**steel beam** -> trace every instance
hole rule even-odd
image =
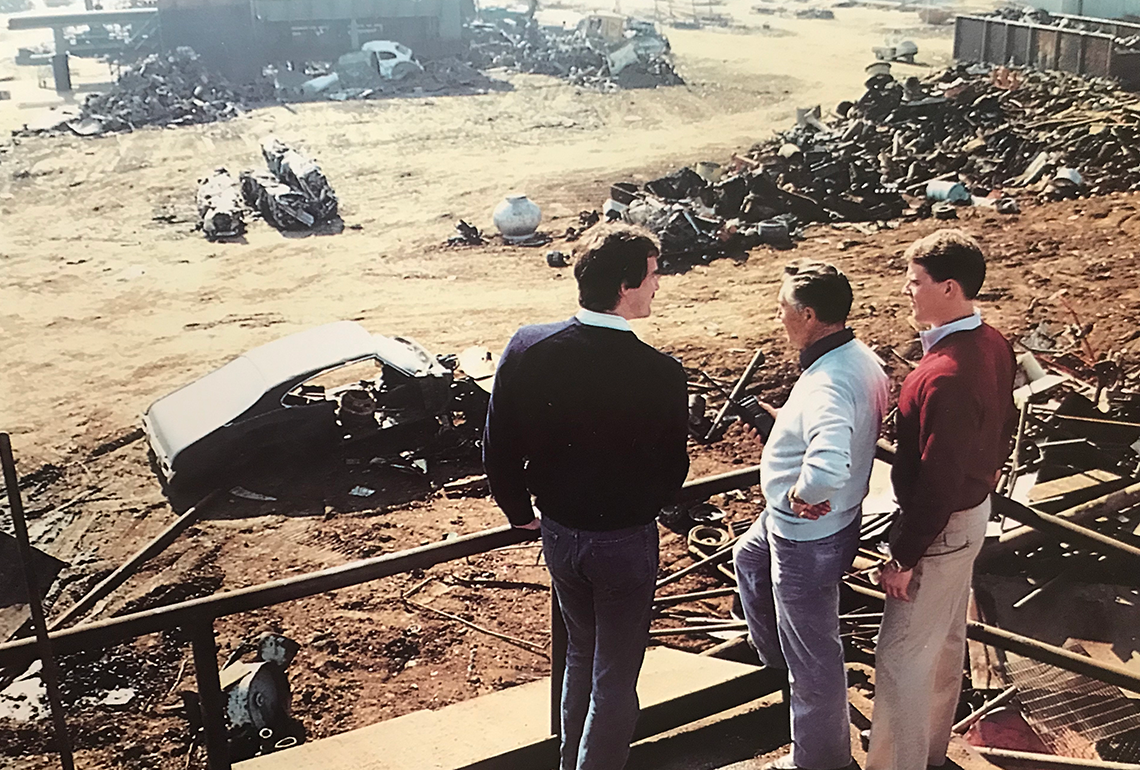
[[[72,26],[110,24],[123,24],[144,22],[157,16],[157,9],[150,8],[94,11],[78,13],[43,13],[12,15],[8,20],[8,30],[21,30],[45,28],[58,28]]]

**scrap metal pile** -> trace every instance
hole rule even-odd
[[[492,17],[487,15],[469,27],[472,35],[469,61],[479,69],[502,67],[522,72],[554,76],[578,85],[603,89],[644,88],[685,84],[667,57],[669,42],[658,34],[651,23],[605,17],[606,24],[590,23],[595,17],[587,17],[578,28],[571,30],[540,26],[533,18],[518,14],[505,14]]]
[[[1140,705],[1122,694],[1140,685],[1140,676],[1122,665],[1136,652],[1140,612],[1133,600],[1140,582],[1140,368],[1091,348],[1079,317],[1069,309],[1073,323],[1066,327],[1039,326],[1016,342],[1022,351],[1013,399],[1021,412],[1016,437],[993,499],[994,516],[976,567],[965,681],[955,731],[987,756],[1049,763],[1049,756],[1072,757],[1089,763],[1140,761]],[[755,511],[751,495],[720,482],[721,496],[677,506],[663,513],[662,523],[686,537],[693,560],[658,582],[661,586],[695,572],[706,576],[700,585],[657,594],[654,637],[715,636],[746,630],[739,613],[709,603],[710,597],[733,595],[736,583],[730,559],[733,544],[747,530]],[[844,581],[840,623],[849,661],[872,664],[884,604],[875,576],[888,558],[882,545],[898,514],[892,494],[874,484],[864,503],[859,554]],[[726,419],[748,419],[748,399],[771,390],[773,381],[751,382],[763,358],[759,353],[735,382],[690,369],[691,436],[701,442],[722,441]],[[740,489],[758,483],[758,468],[734,471]],[[893,447],[881,440],[878,462],[893,462]],[[706,402],[717,409],[715,421],[706,416]]]
[[[732,159],[730,167],[700,174],[687,168],[640,187],[625,183],[626,196],[616,191],[606,206],[611,215],[651,227],[663,240],[663,256],[677,262],[703,260],[766,243],[786,241],[801,223],[859,222],[934,215],[949,218],[956,216],[955,204],[990,205],[1007,214],[1017,210],[1012,194],[1054,199],[1140,189],[1140,98],[1103,79],[1091,79],[1065,73],[971,65],[946,69],[921,81],[912,77],[901,83],[882,70],[866,80],[866,92],[855,102],[842,102],[830,118],[816,110],[800,110],[796,126]],[[868,68],[890,69],[885,62]]]
[[[239,88],[207,69],[192,48],[180,47],[171,52],[150,55],[124,71],[114,85],[107,92],[90,96],[84,104],[78,118],[68,120],[51,130],[67,129],[84,136],[129,131],[145,126],[161,126],[209,123],[234,118],[271,94],[259,94],[259,86]]]
[[[200,228],[209,240],[237,236],[244,232],[246,207],[258,213],[275,228],[283,230],[303,230],[336,220],[338,213],[338,199],[323,172],[315,160],[293,149],[274,136],[267,136],[261,143],[262,152],[268,167],[267,171],[250,170],[242,172],[236,181],[225,168],[219,168],[211,175],[199,181],[197,200]]]
[[[1103,23],[1091,22],[1071,17],[1061,16],[1055,17],[1046,10],[1030,6],[1022,7],[1007,6],[999,8],[984,16],[1018,22],[1089,32],[1105,33],[1105,27],[1116,27],[1110,22]],[[1114,32],[1113,36],[1117,51],[1123,52],[1140,51],[1140,35],[1121,35]]]

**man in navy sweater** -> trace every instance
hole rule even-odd
[[[627,321],[648,316],[657,285],[658,242],[647,232],[626,226],[594,228],[578,245],[575,269],[581,310],[570,320],[521,328],[510,340],[497,369],[484,436],[484,464],[494,498],[514,527],[542,530],[543,551],[569,638],[561,707],[561,770],[622,770],[640,709],[635,688],[647,642],[658,563],[657,514],[678,492],[688,471],[686,374],[679,362],[637,339]],[[542,519],[535,518],[531,495]]]
[[[922,770],[943,765],[960,692],[966,641],[966,617],[973,563],[982,546],[990,513],[990,496],[1009,451],[1017,416],[1012,399],[1015,360],[1011,347],[1000,333],[982,321],[973,304],[986,276],[985,259],[975,239],[958,230],[940,230],[913,243],[906,252],[909,263],[904,290],[911,303],[917,323],[932,327],[919,333],[925,356],[903,384],[898,401],[897,448],[891,479],[902,514],[892,533],[892,557],[881,577],[887,599],[876,651],[875,705],[866,770]]]

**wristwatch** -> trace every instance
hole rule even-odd
[[[895,572],[903,572],[908,571],[913,568],[904,566],[896,559],[892,558],[887,563],[883,565],[883,569]]]

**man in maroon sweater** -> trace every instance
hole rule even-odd
[[[999,332],[983,323],[973,304],[985,278],[985,261],[977,241],[959,230],[941,230],[911,244],[906,253],[909,262],[904,292],[910,299],[916,321],[930,330],[919,332],[925,357],[905,380],[898,400],[897,451],[891,478],[902,514],[892,533],[892,559],[883,570],[882,585],[888,597],[876,651],[876,695],[866,770],[922,770],[943,765],[960,690],[965,649],[966,614],[973,562],[981,547],[990,513],[990,495],[1009,452],[1016,419],[1012,396],[1015,361],[1011,347]]]

